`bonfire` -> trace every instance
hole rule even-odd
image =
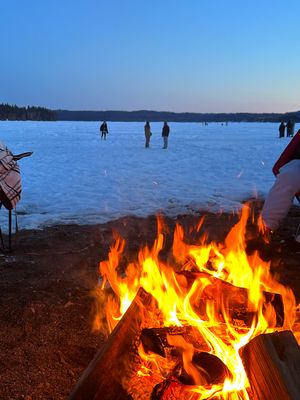
[[[246,252],[245,235],[250,209],[246,205],[242,211],[240,220],[231,230],[223,243],[208,242],[205,236],[197,243],[189,244],[185,241],[183,227],[176,225],[171,256],[166,260],[159,256],[164,246],[164,223],[162,218],[157,219],[157,237],[152,247],[143,247],[136,258],[124,268],[120,267],[125,241],[117,236],[107,260],[100,263],[101,284],[95,293],[98,303],[98,311],[94,323],[94,330],[108,329],[111,333],[106,342],[84,374],[71,395],[71,399],[120,399],[131,398],[135,400],[158,399],[190,399],[194,400],[217,399],[247,400],[252,399],[300,399],[300,358],[298,344],[300,333],[297,323],[297,306],[292,290],[282,285],[270,272],[270,262],[264,261],[256,251],[250,255]],[[106,312],[106,323],[102,322],[104,308]],[[203,220],[194,228],[199,231]]]

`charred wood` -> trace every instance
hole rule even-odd
[[[225,379],[231,379],[232,375],[227,366],[217,357],[212,354],[205,352],[199,352],[195,353],[192,359],[192,362],[195,367],[205,372],[207,376],[207,383],[210,385],[215,384],[219,384],[224,383]],[[189,379],[188,381],[185,381],[185,383],[190,384],[196,384]],[[181,379],[182,381],[182,376]]]
[[[151,352],[169,359],[176,360],[177,364],[172,373],[185,385],[195,385],[196,383],[191,375],[185,370],[182,358],[183,349],[174,344],[172,338],[174,338],[174,343],[178,342],[179,335],[187,345],[192,345],[194,353],[191,360],[191,366],[196,368],[196,372],[204,378],[205,384],[219,384],[224,382],[226,378],[231,378],[232,376],[229,370],[219,358],[209,353],[210,348],[198,330],[190,325],[185,327],[167,327],[161,328],[143,329],[141,335],[141,341],[146,352]]]
[[[176,357],[180,355],[176,346],[169,344],[167,336],[169,335],[174,336],[182,336],[186,342],[192,344],[196,350],[201,351],[209,351],[210,348],[197,329],[191,326],[186,326],[182,327],[174,327],[152,328],[143,329],[141,335],[141,341],[146,352],[152,352],[157,354],[163,357]]]
[[[202,278],[207,279],[210,283],[201,291],[196,292],[191,299],[194,310],[202,319],[207,320],[208,318],[206,310],[208,302],[213,306],[218,321],[225,322],[224,315],[224,311],[230,319],[232,323],[244,327],[250,327],[253,321],[253,319],[257,317],[257,313],[249,300],[249,291],[245,288],[235,286],[220,279],[213,277],[207,273],[184,271],[177,274],[186,278],[187,289],[191,287],[195,280]],[[282,327],[284,323],[284,307],[282,297],[279,293],[263,292],[262,308],[263,314],[270,323],[269,327]]]
[[[151,400],[179,400],[177,399],[186,400],[195,400],[199,399],[199,394],[193,394],[190,392],[191,386],[183,385],[176,377],[172,377],[155,386],[151,396]]]

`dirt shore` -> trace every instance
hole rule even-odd
[[[114,242],[113,231],[118,231],[126,241],[125,256],[129,259],[145,243],[152,244],[156,236],[156,217],[140,218],[129,216],[105,224],[89,226],[63,225],[49,227],[42,230],[22,230],[13,237],[13,252],[0,254],[0,399],[55,400],[66,399],[80,376],[106,337],[92,333],[91,328],[93,299],[90,292],[96,287],[99,278],[98,267],[99,261],[107,258],[109,247]],[[300,249],[288,239],[295,233],[300,220],[300,209],[296,207],[291,210],[287,219],[272,241],[271,249],[268,255],[272,261],[272,271],[280,276],[280,280],[294,290],[298,303],[300,298]],[[237,220],[237,216],[226,214],[207,214],[199,235],[207,232],[210,239],[221,241]],[[172,242],[172,235],[176,222],[180,223],[188,234],[190,225],[195,225],[200,219],[201,213],[196,216],[179,216],[175,219],[165,218],[170,231],[162,257],[167,254]],[[191,241],[198,239],[190,236]]]

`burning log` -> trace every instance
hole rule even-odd
[[[210,348],[198,330],[190,326],[185,327],[178,327],[143,329],[141,336],[141,341],[146,352],[153,352],[170,360],[176,361],[176,366],[173,370],[173,374],[179,381],[183,385],[196,385],[194,384],[206,385],[219,384],[224,382],[226,378],[232,378],[232,375],[224,363],[217,357],[209,353]],[[169,384],[161,383],[162,388],[169,388]],[[171,386],[174,386],[173,382]]]
[[[171,345],[168,341],[168,335],[173,336],[182,336],[186,342],[192,344],[195,350],[206,351],[210,350],[209,346],[200,334],[198,329],[194,328],[191,326],[186,326],[182,327],[174,327],[152,328],[143,329],[141,333],[141,341],[146,352],[152,352],[159,355],[163,357],[178,357],[178,350],[176,346]]]
[[[184,400],[195,400],[199,399],[199,395],[195,393],[193,394],[189,391],[190,387],[183,385],[177,378],[173,377],[166,380],[155,386],[151,396],[151,400],[175,400],[179,399]]]
[[[174,399],[189,400],[199,400],[199,394],[190,392],[191,390],[196,383],[183,369],[183,374],[178,377],[172,376],[156,385],[152,391],[151,400],[170,400]],[[229,370],[221,360],[217,357],[205,352],[201,352],[199,353],[195,353],[191,360],[194,367],[199,369],[202,375],[205,374],[206,379],[205,386],[210,387],[214,384],[223,384],[226,378],[232,379],[232,375]]]
[[[249,291],[245,288],[235,286],[220,279],[213,277],[207,273],[201,272],[194,272],[184,271],[177,274],[185,276],[188,288],[192,285],[194,281],[200,278],[208,279],[209,283],[203,290],[196,293],[191,300],[195,311],[200,318],[207,321],[208,317],[206,312],[208,302],[212,304],[218,321],[225,322],[224,317],[224,311],[234,324],[250,327],[254,318],[256,317],[257,313],[249,301]],[[284,309],[282,296],[277,293],[263,292],[263,301],[262,308],[263,314],[268,321],[270,326],[282,327],[284,322]]]
[[[209,353],[205,352],[198,352],[200,353],[195,353],[192,359],[192,362],[195,367],[205,372],[207,376],[207,381],[209,385],[224,383],[225,379],[231,379],[232,375],[227,366],[217,357]],[[193,383],[189,382],[191,384]]]
[[[240,350],[241,357],[252,389],[255,400],[272,400],[276,399],[285,400],[300,400],[300,350],[292,331],[283,331],[269,334],[263,334],[256,337],[252,340]]]
[[[140,288],[134,300],[113,331],[106,342],[98,352],[85,371],[70,396],[68,400],[124,400],[130,398],[127,393],[123,388],[121,383],[124,373],[128,367],[136,341],[140,334],[141,329],[142,317],[146,309],[150,310],[153,303],[153,297],[141,288]]]

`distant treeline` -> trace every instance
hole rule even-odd
[[[183,113],[163,112],[142,110],[140,111],[76,111],[61,110],[55,110],[56,120],[69,121],[114,121],[127,122],[131,121],[142,122],[146,121],[155,122],[167,121],[170,122],[278,122],[292,120],[295,122],[300,122],[300,111],[282,114],[276,113]]]
[[[291,120],[295,122],[300,122],[300,111],[286,113],[282,114],[278,113],[184,113],[164,112],[143,110],[137,111],[80,111],[58,110],[52,110],[42,107],[31,106],[25,107],[17,107],[16,105],[0,104],[0,120],[26,120],[49,121],[59,120],[60,121],[108,121],[131,122],[143,122],[147,121],[154,122],[160,122],[164,121],[173,122],[278,122]]]
[[[0,120],[27,120],[48,121],[52,121],[56,119],[56,113],[53,111],[43,107],[27,106],[29,107],[19,107],[15,105],[0,104]]]

